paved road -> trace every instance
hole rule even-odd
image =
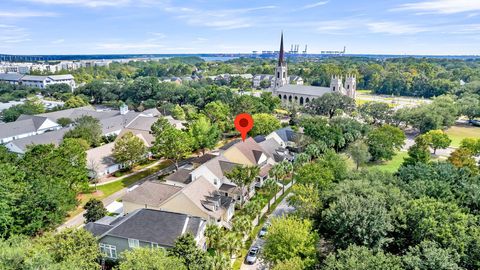
[[[158,176],[170,173],[176,169],[174,164],[167,167],[161,170],[143,178],[129,186],[122,189],[116,192],[102,200],[104,207],[119,199],[126,194],[128,189],[136,185],[138,185],[146,181],[158,180]],[[74,227],[83,226],[85,222],[84,215],[85,211],[82,212],[66,221],[66,222],[57,228],[57,231],[64,230],[62,229]],[[179,162],[179,166],[182,166],[188,163],[191,160],[189,159]],[[143,171],[157,164],[155,163],[137,172],[138,173]],[[120,182],[123,178],[118,179]]]
[[[291,195],[289,194],[281,201],[273,212],[269,215],[268,220],[269,220],[273,217],[279,217],[285,214],[286,214],[290,213],[294,211],[294,208],[287,204],[287,198]],[[244,270],[253,270],[266,269],[266,267],[262,264],[260,260],[256,260],[258,261],[256,263],[252,265],[248,265],[243,262],[241,268],[239,269]],[[252,246],[257,246],[262,247],[264,243],[264,240],[257,237],[253,243]]]

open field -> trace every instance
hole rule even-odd
[[[476,127],[463,125],[456,125],[458,126],[453,126],[447,130],[446,131],[446,132],[452,141],[451,146],[454,147],[459,147],[460,145],[461,140],[465,138],[480,138],[480,127]]]
[[[367,167],[373,169],[378,169],[378,170],[392,173],[396,172],[403,162],[404,160],[408,155],[408,154],[409,153],[401,151],[403,152],[398,152],[393,158],[392,160],[380,163],[371,163],[367,164]]]

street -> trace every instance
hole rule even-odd
[[[294,211],[294,208],[288,205],[287,200],[287,198],[292,194],[289,194],[281,201],[273,212],[268,217],[268,221],[273,217],[279,217],[285,214],[286,214],[290,213]],[[244,260],[242,263],[241,270],[252,270],[265,269],[265,266],[263,266],[260,259],[257,259],[256,263],[252,265],[246,265]],[[264,241],[264,239],[261,239],[257,236],[254,242],[253,241],[252,247],[255,246],[263,247]],[[262,252],[261,248],[260,250],[260,254]]]

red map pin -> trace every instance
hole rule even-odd
[[[237,115],[234,121],[235,128],[241,133],[242,140],[245,141],[248,132],[252,129],[253,125],[254,124],[253,119],[250,114],[246,113],[242,113]]]

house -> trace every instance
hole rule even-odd
[[[140,208],[124,216],[117,217],[107,216],[95,222],[91,222],[85,225],[85,229],[93,234],[98,239],[100,250],[105,256],[111,259],[117,259],[121,253],[127,250],[138,247],[161,248],[169,248],[173,247],[176,239],[185,234],[189,233],[194,236],[196,243],[199,248],[206,249],[205,238],[204,233],[206,225],[206,221],[199,217],[179,213],[150,209]]]
[[[0,76],[0,82],[2,82],[16,85],[20,84],[20,81],[23,76],[22,74],[16,73],[1,73]]]
[[[63,140],[64,134],[72,128],[57,129],[59,130],[50,131],[36,135],[14,140],[9,142],[5,144],[5,147],[11,152],[19,154],[24,154],[29,146],[33,145],[46,144],[53,144],[56,146],[60,145]]]
[[[28,137],[59,129],[62,127],[59,124],[46,117],[36,116],[28,116],[22,115],[14,122],[0,124],[0,143],[4,144],[14,140]]]
[[[268,81],[270,85],[273,85],[275,80],[275,78],[273,75],[265,74],[258,74],[254,76],[253,77],[252,81],[254,89],[255,88],[260,88],[261,86],[261,82],[264,81]]]
[[[90,176],[95,178],[99,178],[113,173],[123,168],[122,164],[116,162],[113,154],[114,142],[90,149],[86,151],[87,159],[87,167],[90,172]]]
[[[74,78],[71,74],[68,74],[64,75],[54,75],[44,76],[28,75],[24,75],[21,79],[21,84],[24,85],[44,89],[49,85],[55,84],[59,84],[63,83],[69,85],[72,89],[72,90],[76,87],[75,83]]]
[[[138,187],[126,194],[122,199],[124,206],[124,210],[127,214],[141,208],[147,208],[186,214],[203,218],[208,222],[220,225],[226,225],[234,215],[234,204],[232,199],[219,193],[217,187],[204,178],[200,177],[183,187],[152,181],[145,182]]]

